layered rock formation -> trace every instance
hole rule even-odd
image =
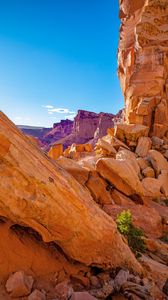
[[[106,134],[108,128],[110,127],[114,127],[114,122],[113,120],[116,116],[112,114],[104,113],[100,113],[98,114],[96,113],[83,110],[79,110],[77,115],[74,120],[73,129],[72,133],[64,138],[58,141],[58,143],[62,143],[64,146],[64,148],[66,148],[72,144],[74,143],[78,144],[82,144],[90,142],[94,145],[97,142],[98,138],[99,138]],[[121,113],[117,114],[117,116],[118,120],[120,117]]]
[[[136,1],[126,0],[120,0],[120,15],[121,21],[120,38],[118,55],[119,67],[118,71],[125,100],[126,118],[127,123],[136,123],[146,125],[150,127],[150,133],[160,137],[167,135],[168,125],[168,4],[167,0],[140,0]]]

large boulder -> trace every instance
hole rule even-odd
[[[102,205],[107,204],[112,204],[113,202],[113,201],[110,194],[110,188],[107,182],[101,178],[97,172],[91,172],[88,180],[86,184],[86,186],[87,186],[96,202]]]
[[[164,157],[159,151],[155,150],[149,150],[148,154],[148,158],[154,169],[157,177],[158,177],[162,170],[164,170],[168,171],[168,163],[167,161]]]
[[[147,177],[142,180],[142,184],[144,189],[144,194],[145,196],[150,198],[154,200],[160,199],[159,198],[161,195],[160,191],[161,187],[161,184],[159,180],[155,178],[154,178]]]
[[[135,151],[138,156],[142,157],[146,157],[149,150],[151,149],[152,143],[151,139],[148,137],[141,137],[138,139],[138,143]]]
[[[101,158],[103,159],[99,159],[96,165],[96,169],[100,174],[101,176],[107,180],[113,185],[120,191],[126,195],[130,196],[137,195],[142,196],[143,194],[143,188],[138,176],[138,175],[133,166],[130,160],[118,160],[111,158]]]
[[[129,150],[129,147],[124,143],[115,137],[110,135],[109,133],[108,135],[107,135],[103,137],[102,136],[102,140],[103,140],[109,143],[110,144],[117,150],[121,147]],[[114,131],[114,128],[113,129]]]
[[[12,122],[2,113],[0,113],[0,159],[1,163],[0,174],[1,179],[0,182],[0,214],[10,220],[11,224],[17,224],[22,226],[29,227],[40,234],[44,242],[54,242],[60,247],[67,256],[77,261],[90,265],[94,264],[100,267],[112,267],[125,266],[141,273],[141,267],[118,232],[115,224],[95,203],[87,190],[82,187],[71,175],[51,161],[20,132]]]
[[[149,132],[149,128],[146,126],[138,124],[118,124],[115,129],[115,137],[116,137],[123,142],[129,144],[129,142],[134,142],[136,143],[140,137],[147,137]]]
[[[121,149],[123,150],[119,150],[116,156],[116,159],[119,160],[129,160],[136,172],[138,175],[140,172],[140,168],[138,163],[136,157],[135,153],[127,149]]]
[[[96,145],[96,150],[98,149],[102,149],[106,151],[108,156],[109,155],[116,157],[115,156],[117,152],[113,146],[109,143],[106,141],[102,139],[99,139]]]

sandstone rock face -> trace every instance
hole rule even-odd
[[[112,127],[113,125],[114,127],[114,120],[113,122],[114,115],[105,113],[100,113],[99,116],[99,120],[97,128],[94,134],[94,139],[100,138],[106,135],[107,131],[107,129]]]
[[[125,100],[126,118],[126,122],[131,123],[142,124],[150,127],[150,133],[160,137],[165,135],[168,129],[168,58],[167,54],[168,44],[168,24],[167,20],[168,8],[168,4],[167,0],[140,0],[136,1],[126,0],[120,0],[120,13],[121,23],[119,49],[118,55],[119,67],[118,72]]]
[[[53,145],[50,149],[48,153],[48,155],[51,159],[55,159],[54,160],[58,158],[62,155],[63,155],[63,145],[61,144],[55,144],[57,145]]]
[[[88,192],[70,175],[64,170],[52,162],[19,131],[1,112],[0,114],[0,159],[1,163],[0,174],[1,178],[0,185],[0,215],[10,220],[11,224],[16,224],[30,228],[39,233],[45,242],[54,242],[71,258],[75,260],[89,265],[93,264],[99,266],[110,267],[125,266],[141,273],[141,268],[128,247],[123,241],[121,237],[117,231],[115,223],[97,206]]]

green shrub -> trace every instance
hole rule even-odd
[[[123,210],[125,211],[122,211],[117,217],[117,221],[116,219],[118,229],[122,235],[123,233],[124,235],[129,233],[131,224],[132,224],[132,216],[130,211],[129,210],[127,211]]]
[[[143,231],[135,227],[132,222],[132,216],[130,211],[129,210],[125,211],[125,210],[118,215],[116,220],[118,231],[119,229],[120,233],[124,235],[127,239],[130,247],[137,257],[139,256],[139,253],[141,253],[145,252],[146,248],[143,239]]]

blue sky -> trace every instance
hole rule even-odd
[[[4,0],[0,4],[0,109],[6,113],[16,124],[24,124],[42,126],[51,126],[53,122],[56,122],[67,117],[72,118],[78,109],[83,109],[98,112],[102,111],[112,113],[116,113],[119,109],[123,107],[123,99],[117,75],[117,51],[119,28],[120,23],[118,17],[118,0],[34,0]]]

